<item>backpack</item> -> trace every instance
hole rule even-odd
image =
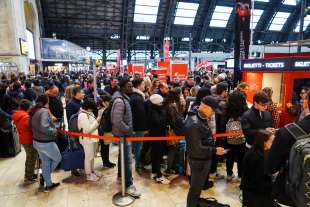
[[[286,178],[286,190],[296,205],[298,207],[310,206],[310,158],[310,134],[307,134],[300,126],[295,123],[292,123],[285,126],[285,129],[293,136],[296,141],[292,147],[290,151],[288,163],[288,170]]]
[[[103,117],[100,122],[98,129],[98,134],[102,136],[105,132],[110,132],[112,131],[112,127],[111,114],[113,105],[115,100],[119,98],[116,98],[103,113],[102,115]],[[125,109],[124,114],[126,114],[126,104],[124,98],[121,98],[119,97],[123,102],[125,106]]]
[[[240,120],[241,119],[236,120],[232,118],[230,118],[227,123],[226,126],[226,131],[227,133],[234,132],[238,132],[242,131],[242,126]],[[244,135],[240,135],[238,136],[228,136],[227,139],[227,143],[231,145],[240,145],[245,143],[245,139]]]
[[[69,131],[74,132],[80,132],[82,131],[78,129],[78,117],[81,112],[80,112],[73,114],[70,118],[68,125],[68,127]],[[78,139],[79,138],[78,136],[70,135],[70,138],[74,139]]]

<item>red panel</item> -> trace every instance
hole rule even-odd
[[[171,79],[173,79],[176,75],[178,76],[180,80],[186,80],[186,79],[188,72],[188,65],[183,63],[178,64],[176,63],[172,63],[171,66],[172,74],[171,72],[172,76]]]
[[[255,93],[259,90],[261,90],[262,86],[263,74],[262,72],[244,72],[243,75],[243,81],[247,83],[249,86],[249,90],[247,94],[247,100],[252,103],[253,101],[253,97]]]
[[[302,53],[266,53],[264,54],[264,58],[277,58],[292,57],[310,57],[310,52],[306,52]]]
[[[170,75],[170,62],[168,61],[159,61],[158,63],[158,67],[162,69],[166,69],[167,75]]]
[[[133,74],[137,74],[136,73],[140,75],[140,77],[144,77],[144,66],[142,65],[133,65],[133,72],[132,70]]]

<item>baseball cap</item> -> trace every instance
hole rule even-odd
[[[220,114],[222,114],[222,110],[220,108],[218,100],[212,96],[207,96],[202,99],[202,103],[211,107],[215,112],[215,113]]]
[[[162,96],[158,94],[153,94],[152,96],[151,94],[150,101],[151,103],[155,105],[161,106],[162,105],[164,100]]]

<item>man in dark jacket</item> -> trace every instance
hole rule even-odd
[[[58,96],[59,91],[58,87],[53,83],[55,82],[50,82],[47,84],[46,91],[46,95],[48,96],[49,100],[49,109],[53,117],[53,121],[62,121],[63,117],[63,111],[64,111],[62,102]]]
[[[218,102],[215,98],[211,96],[206,96],[202,101],[198,109],[193,111],[189,112],[187,119],[185,121],[185,136],[187,144],[186,146],[188,159],[191,171],[191,183],[189,191],[187,198],[187,207],[196,207],[198,203],[199,198],[210,169],[212,156],[215,154],[224,156],[225,152],[224,148],[219,147],[215,147],[213,143],[212,134],[211,130],[208,124],[208,119],[210,119],[214,114],[216,112],[220,113]]]
[[[267,111],[266,112],[267,106],[267,104],[269,100],[266,94],[265,93],[260,91],[255,94],[253,98],[253,105],[249,110],[244,113],[241,119],[242,129],[244,134],[246,138],[246,147],[249,148],[253,145],[255,137],[256,134],[259,129],[265,129],[273,134],[274,132],[271,113]]]
[[[25,86],[25,90],[23,91],[24,97],[24,99],[26,99],[33,103],[36,99],[36,97],[37,97],[35,92],[34,91],[31,87],[31,83],[30,81],[26,81],[24,85]]]
[[[132,111],[133,123],[133,127],[134,135],[137,137],[144,137],[144,133],[147,129],[147,120],[146,111],[145,98],[145,94],[142,92],[145,90],[145,86],[144,81],[142,78],[138,78],[134,80],[133,81],[133,93],[131,94],[130,101]],[[133,142],[132,145],[135,158],[136,171],[140,174],[142,170],[141,157],[142,142]]]
[[[158,94],[160,95],[164,98],[167,97],[167,96],[169,92],[169,88],[167,83],[161,81],[159,84],[158,89],[159,87]]]
[[[108,93],[112,96],[113,96],[116,91],[119,91],[118,80],[116,78],[112,77],[111,76],[110,85],[106,86],[104,89],[104,91]]]
[[[277,177],[273,187],[274,189],[274,197],[281,203],[291,206],[295,206],[289,195],[285,191],[285,185],[286,179],[285,175],[287,174],[286,170],[288,170],[286,164],[289,158],[290,151],[292,147],[296,141],[294,137],[284,128],[280,128],[277,132],[271,148],[269,153],[269,157],[267,163],[267,172],[273,175],[277,175]],[[310,134],[310,114],[302,120],[295,123],[300,126],[306,133]],[[308,93],[308,103],[310,103],[310,95]],[[310,104],[308,106],[310,110]]]
[[[216,127],[216,133],[225,133],[226,131],[226,114],[227,102],[228,88],[228,84],[225,82],[221,82],[216,85],[216,95],[214,95],[214,97],[218,102],[220,109],[220,113],[215,113]],[[210,172],[210,178],[215,179],[224,179],[224,176],[217,173],[217,169],[219,157],[215,155],[213,156]],[[216,146],[224,147],[225,143],[226,142],[222,139],[217,139],[216,142]]]
[[[112,98],[113,105],[112,106],[111,112],[112,134],[117,137],[125,138],[133,135],[132,113],[130,103],[130,99],[128,95],[132,93],[132,82],[127,78],[123,78],[120,82],[120,91],[115,92]],[[132,172],[131,163],[131,146],[129,142],[124,142],[124,156],[125,166],[123,166],[125,171],[125,181],[126,193],[136,198],[142,195],[138,191],[133,184]],[[118,172],[121,173],[120,164],[120,158],[119,156],[118,167]]]

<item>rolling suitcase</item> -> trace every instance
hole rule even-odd
[[[21,150],[21,145],[19,144],[19,140],[17,128],[13,122],[11,122],[6,126],[8,127],[0,127],[0,157],[13,157],[17,155]]]

